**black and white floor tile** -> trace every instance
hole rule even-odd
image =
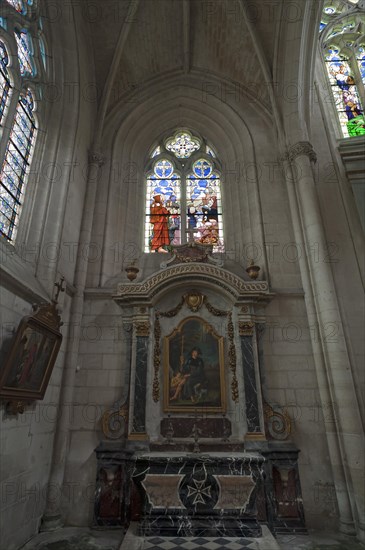
[[[144,543],[143,550],[234,550],[253,549],[257,549],[258,547],[255,540],[251,539],[244,539],[215,537],[198,537],[188,538],[176,537],[172,538],[152,537],[146,537]]]

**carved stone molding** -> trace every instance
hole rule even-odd
[[[236,298],[242,294],[264,298],[264,295],[270,295],[267,281],[245,281],[236,275],[222,268],[207,264],[192,263],[190,264],[181,264],[170,267],[165,270],[151,276],[141,283],[128,284],[120,283],[117,289],[117,293],[113,298],[119,302],[129,302],[134,299],[139,300],[144,299],[149,300],[155,296],[160,290],[165,289],[167,283],[177,283],[185,280],[190,282],[193,278],[197,281],[214,284],[214,286],[223,288]]]
[[[317,160],[317,156],[315,152],[311,143],[306,141],[300,141],[295,144],[289,148],[288,155],[289,160],[292,162],[298,157],[304,155],[309,157],[310,161],[315,163]]]
[[[256,323],[250,322],[246,322],[240,321],[239,324],[239,335],[242,336],[252,336],[254,332],[255,324]]]

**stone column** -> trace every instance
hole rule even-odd
[[[76,292],[71,305],[70,320],[70,331],[66,350],[59,405],[59,411],[54,443],[51,470],[49,479],[47,499],[45,510],[42,520],[41,531],[48,531],[60,528],[63,524],[61,509],[62,488],[64,480],[69,435],[70,413],[69,408],[73,402],[73,395],[75,376],[78,359],[78,353],[84,302],[84,292],[86,280],[88,261],[84,254],[78,254],[75,275],[75,282]],[[87,193],[84,208],[80,236],[80,249],[87,247],[90,242],[96,193],[99,171],[104,162],[104,158],[100,153],[90,152],[89,159]]]
[[[259,376],[259,372],[254,350],[256,343],[254,339],[255,323],[243,321],[239,321],[239,330],[242,358],[242,365],[244,385],[246,414],[247,428],[247,432],[244,440],[265,439],[263,421],[263,417],[261,393],[261,386]]]
[[[133,440],[147,440],[148,438],[146,431],[146,408],[147,386],[148,347],[150,328],[150,324],[147,318],[134,320],[134,335],[132,349],[132,362],[131,385],[130,389],[131,393],[129,432],[128,439]]]
[[[355,464],[353,458],[353,449],[359,449],[361,445],[362,429],[350,364],[334,282],[330,264],[323,261],[318,261],[311,252],[311,247],[315,244],[321,252],[326,251],[326,241],[314,179],[312,165],[317,159],[310,142],[299,142],[289,149],[285,167],[292,171],[287,173],[288,180],[292,178],[295,183],[295,190],[291,181],[287,181],[295,234],[299,243],[303,242],[306,258],[301,261],[301,270],[309,321],[311,316],[317,321],[319,337],[311,330],[311,336],[320,394],[323,408],[330,408],[332,412],[331,423],[325,418],[325,427],[340,513],[341,531],[354,534],[354,516],[350,501],[350,494],[354,494],[358,516],[363,517],[363,506],[357,490],[360,486],[363,469],[360,464]],[[329,326],[336,326],[336,337],[329,341],[324,330]]]

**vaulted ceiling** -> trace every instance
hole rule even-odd
[[[107,110],[111,109],[124,93],[136,91],[157,78],[168,78],[177,74],[199,74],[202,81],[217,77],[232,87],[229,93],[244,93],[257,98],[262,105],[271,108],[266,77],[262,69],[263,57],[271,74],[273,68],[280,17],[283,0],[276,0],[272,3],[265,0],[243,0],[245,14],[240,0],[132,0],[103,0],[101,17],[90,24],[98,89],[102,91],[109,77],[110,94],[108,100]],[[117,47],[122,49],[116,65],[115,60]],[[127,38],[123,41],[119,40],[124,32]]]

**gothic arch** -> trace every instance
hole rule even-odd
[[[226,238],[234,244],[234,232],[236,226],[245,233],[248,242],[263,243],[262,228],[250,223],[251,214],[260,210],[260,203],[256,167],[260,141],[267,140],[272,128],[271,119],[258,112],[244,101],[232,105],[215,96],[209,97],[207,102],[202,96],[201,81],[192,77],[187,79],[178,78],[164,87],[161,82],[152,87],[146,100],[141,96],[137,104],[128,105],[119,111],[113,110],[109,115],[103,136],[104,151],[109,151],[98,188],[99,198],[103,198],[103,209],[99,208],[94,221],[94,240],[105,252],[99,262],[94,262],[89,271],[102,284],[121,268],[108,249],[125,234],[125,243],[132,243],[139,257],[143,240],[143,226],[135,232],[135,218],[144,215],[137,210],[137,201],[144,197],[144,164],[152,143],[168,132],[173,132],[179,127],[184,126],[203,135],[218,151],[226,177],[232,185],[222,184],[222,191],[226,210],[235,216],[235,227],[225,229]],[[256,120],[259,115],[268,128],[257,128]],[[128,179],[126,171],[129,167],[133,185],[126,186]],[[246,187],[246,194],[239,191]],[[234,210],[235,204],[241,207]]]

